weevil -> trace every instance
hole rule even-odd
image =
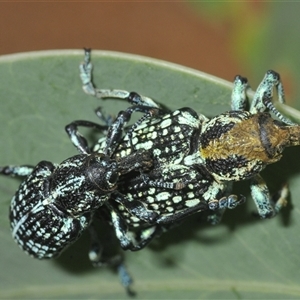
[[[118,189],[132,201],[140,200],[149,210],[159,214],[154,225],[128,213],[123,206],[112,202],[111,217],[113,225],[117,225],[116,234],[120,241],[123,249],[140,250],[151,241],[153,237],[170,225],[191,214],[208,209],[217,212],[209,219],[214,223],[218,223],[225,208],[233,208],[245,201],[245,197],[232,194],[232,183],[249,179],[251,194],[261,218],[273,218],[287,202],[288,190],[286,186],[282,189],[279,197],[275,203],[271,200],[268,188],[260,173],[267,165],[279,161],[286,147],[300,145],[300,127],[281,114],[273,105],[273,90],[276,89],[279,102],[284,102],[284,90],[278,73],[270,70],[266,74],[255,93],[250,109],[246,111],[248,82],[245,77],[235,76],[231,101],[231,110],[212,118],[196,112],[191,108],[183,108],[143,121],[128,135],[121,140],[114,154],[116,160],[141,149],[151,152],[154,165],[150,171],[134,177],[121,177]],[[92,83],[90,51],[86,50],[84,63],[80,67],[80,73],[85,93],[102,99],[111,98],[124,100],[130,93],[129,91],[96,89]],[[153,99],[139,94],[137,105],[153,106]],[[93,151],[100,151],[106,144],[102,138],[95,146]]]
[[[110,195],[114,194],[113,199],[126,207],[131,214],[140,217],[149,222],[155,219],[156,213],[146,210],[141,202],[128,201],[127,197],[118,192],[117,188],[119,176],[132,172],[144,172],[153,166],[152,154],[143,150],[134,152],[123,159],[113,159],[112,156],[122,136],[123,129],[133,112],[139,111],[145,114],[132,127],[136,125],[159,111],[152,107],[134,106],[120,112],[115,120],[109,127],[86,121],[74,121],[65,128],[72,142],[80,153],[65,160],[61,163],[57,164],[47,161],[41,161],[35,166],[8,166],[0,167],[0,173],[9,176],[25,177],[11,201],[9,216],[13,238],[22,249],[30,255],[39,259],[52,258],[57,256],[80,237],[85,229],[90,228],[93,243],[94,238],[92,222],[94,214],[100,206],[104,205],[110,199]],[[100,152],[91,152],[86,139],[78,131],[79,126],[89,127],[101,131],[106,131],[107,146]],[[119,262],[118,267],[123,285],[129,289],[131,280],[123,264]],[[94,264],[97,257],[92,255],[95,251],[90,251],[90,258]]]

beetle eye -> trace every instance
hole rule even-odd
[[[109,174],[108,175],[108,181],[109,185],[115,185],[117,182],[119,177],[117,172],[113,172]]]

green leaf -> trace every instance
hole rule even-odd
[[[285,180],[289,180],[293,205],[289,205],[277,218],[265,221],[256,219],[251,213],[255,210],[250,198],[246,204],[226,213],[222,223],[217,226],[209,226],[197,215],[187,219],[184,223],[164,234],[145,249],[138,252],[124,252],[127,266],[135,280],[134,288],[140,299],[186,299],[191,298],[204,299],[243,299],[248,298],[291,299],[300,297],[299,218],[297,198],[300,193],[299,176],[299,149],[287,149],[284,158],[278,163],[269,167],[263,174],[272,191],[276,191]],[[83,51],[51,51],[19,55],[3,56],[0,60],[0,114],[2,125],[0,140],[0,165],[17,164],[35,164],[42,160],[59,162],[77,153],[64,131],[64,126],[76,119],[98,121],[92,110],[101,105],[108,113],[116,113],[129,104],[113,100],[100,101],[86,95],[82,91],[77,67],[83,58]],[[8,218],[9,202],[21,181],[1,176],[0,181],[0,238],[0,298],[62,299],[114,299],[127,297],[115,274],[108,268],[93,268],[89,263],[87,256],[89,241],[86,235],[64,252],[60,259],[45,261],[32,259],[20,250],[11,237]],[[153,98],[173,109],[186,106],[190,106],[210,117],[230,108],[230,84],[214,77],[186,68],[160,61],[118,53],[93,51],[94,75],[96,86],[103,88],[115,88],[138,92]],[[238,183],[235,193],[249,194],[248,183]]]

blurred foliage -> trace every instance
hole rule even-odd
[[[232,54],[241,66],[243,70],[248,70],[246,74],[240,74],[249,78],[250,83],[252,87],[256,87],[268,69],[272,69],[280,73],[287,95],[287,103],[298,109],[300,108],[300,88],[298,83],[300,80],[300,65],[299,61],[300,43],[299,33],[300,23],[299,12],[300,6],[300,2],[256,2],[252,1],[230,2],[192,2],[191,0],[190,4],[200,15],[214,26],[228,26],[228,43],[232,50]]]

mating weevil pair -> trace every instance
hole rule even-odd
[[[280,101],[284,101],[282,85],[276,72],[268,72],[255,94],[250,111],[245,111],[247,81],[239,76],[235,79],[232,100],[232,111],[220,115],[214,118],[209,119],[190,108],[185,108],[152,116],[151,112],[157,109],[157,105],[150,98],[119,90],[96,90],[91,83],[91,74],[90,51],[85,51],[85,61],[80,68],[85,92],[101,98],[114,98],[130,100],[135,106],[119,116],[109,128],[106,139],[99,141],[91,152],[84,138],[78,133],[77,126],[88,126],[102,131],[108,128],[86,121],[76,121],[66,128],[72,141],[82,154],[68,159],[59,165],[43,162],[34,167],[4,167],[0,169],[3,175],[17,175],[26,177],[12,201],[10,217],[13,235],[19,245],[30,254],[39,258],[53,257],[78,238],[82,231],[89,226],[95,211],[108,210],[117,236],[123,249],[140,250],[155,236],[170,225],[193,213],[209,209],[216,212],[215,223],[224,208],[233,208],[244,201],[244,196],[237,197],[231,194],[232,182],[247,179],[251,180],[252,196],[258,208],[259,215],[264,218],[274,216],[285,202],[286,188],[273,208],[268,190],[259,173],[267,164],[278,161],[285,147],[299,144],[299,126],[293,124],[276,111],[271,101],[273,88],[277,89]],[[122,137],[122,130],[131,113],[140,110],[147,115],[141,119]],[[276,121],[263,111],[270,109],[280,120]]]

